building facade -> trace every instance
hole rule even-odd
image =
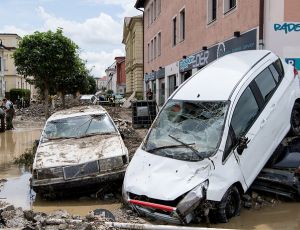
[[[298,40],[299,42],[299,28],[297,22],[299,19],[299,1],[295,0],[203,0],[173,0],[171,5],[169,0],[137,0],[134,7],[144,9],[144,81],[145,89],[151,88],[159,105],[163,104],[176,88],[193,74],[211,62],[229,53],[245,50],[263,49],[267,48],[295,63],[295,58],[299,57],[298,53],[283,54],[289,50],[299,49]],[[294,30],[291,47],[278,48],[283,41],[288,46],[286,40],[286,34],[280,36],[285,36],[276,42],[272,40],[274,31],[270,32],[274,25],[280,22],[283,24],[287,21],[293,22]],[[278,11],[281,12],[281,18],[277,18]],[[273,21],[267,21],[273,16]],[[281,53],[278,49],[282,49]]]
[[[107,78],[107,82],[106,89],[108,90],[112,90],[114,94],[115,92],[116,94],[117,88],[117,83],[116,66],[116,62],[115,62],[105,70]]]
[[[4,70],[4,64],[3,60],[4,54],[4,49],[5,49],[2,44],[2,42],[0,39],[0,101],[4,96],[5,98],[5,87]]]
[[[123,56],[121,57],[115,57],[116,62],[116,66],[117,82],[117,89],[116,93],[120,94],[125,95],[126,87],[126,82],[125,65],[125,57]]]
[[[144,89],[143,88],[144,84],[143,75],[143,16],[139,16],[131,17],[127,17],[124,19],[123,32],[123,39],[122,43],[125,44],[126,56],[125,62],[126,64],[126,95],[129,96],[134,92],[135,92],[137,98],[142,97]]]
[[[29,89],[31,92],[31,97],[33,97],[35,93],[36,95],[36,90],[33,85],[32,85],[25,81],[25,78],[17,73],[13,58],[12,56],[18,45],[18,41],[22,38],[16,34],[2,33],[0,33],[0,42],[2,39],[2,43],[5,48],[4,50],[3,59],[4,77],[5,91],[6,95],[10,90],[14,88],[23,89]]]
[[[104,76],[100,77],[95,77],[96,84],[97,88],[97,91],[103,91],[103,93],[106,89],[107,85],[107,76]]]

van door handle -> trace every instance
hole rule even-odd
[[[275,109],[276,105],[275,103],[271,105],[271,109],[269,110],[273,111]]]

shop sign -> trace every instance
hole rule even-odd
[[[185,59],[179,60],[179,71],[184,72],[196,68],[200,68],[221,57],[227,54],[239,51],[246,50],[255,50],[257,47],[257,28],[243,34],[239,37],[235,38],[225,41],[213,46],[207,50],[189,56]]]

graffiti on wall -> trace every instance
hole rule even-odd
[[[300,32],[300,24],[294,23],[285,23],[287,22],[280,24],[279,23],[275,23],[274,26],[274,30],[275,32],[284,31],[286,35],[287,34],[293,32]]]

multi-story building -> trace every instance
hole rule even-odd
[[[3,61],[4,74],[5,82],[5,93],[8,93],[12,88],[27,89],[31,90],[31,94],[33,97],[33,95],[36,91],[34,87],[32,85],[25,81],[25,78],[17,73],[16,69],[12,55],[13,53],[16,49],[18,45],[18,41],[22,38],[16,34],[4,33],[0,33],[0,42],[2,39],[2,43],[5,48],[4,50]]]
[[[151,88],[159,105],[162,105],[177,87],[194,73],[217,58],[229,53],[243,50],[260,49],[270,49],[291,63],[298,63],[300,55],[299,43],[300,39],[299,27],[299,17],[300,4],[299,0],[182,0],[136,0],[135,8],[144,8],[144,79],[145,89]]]
[[[124,95],[126,90],[126,82],[125,65],[125,57],[123,56],[121,57],[115,57],[116,62],[116,66],[117,82],[117,89],[116,93]]]
[[[95,77],[97,89],[97,91],[105,91],[107,86],[107,76],[103,76],[101,77]]]
[[[0,39],[0,98],[1,100],[4,96],[5,98],[5,88],[4,71],[4,64],[3,60],[4,54],[4,49],[5,49],[2,44],[2,42]]]
[[[112,90],[114,94],[115,92],[116,94],[117,88],[117,84],[116,67],[116,62],[115,62],[105,70],[107,78],[107,82],[106,89],[108,90]]]
[[[138,16],[130,17],[125,17],[124,21],[123,30],[123,39],[122,43],[125,44],[126,56],[126,96],[130,96],[134,91],[137,98],[142,97],[143,95],[143,85],[144,87],[143,80],[143,19],[142,14]]]

